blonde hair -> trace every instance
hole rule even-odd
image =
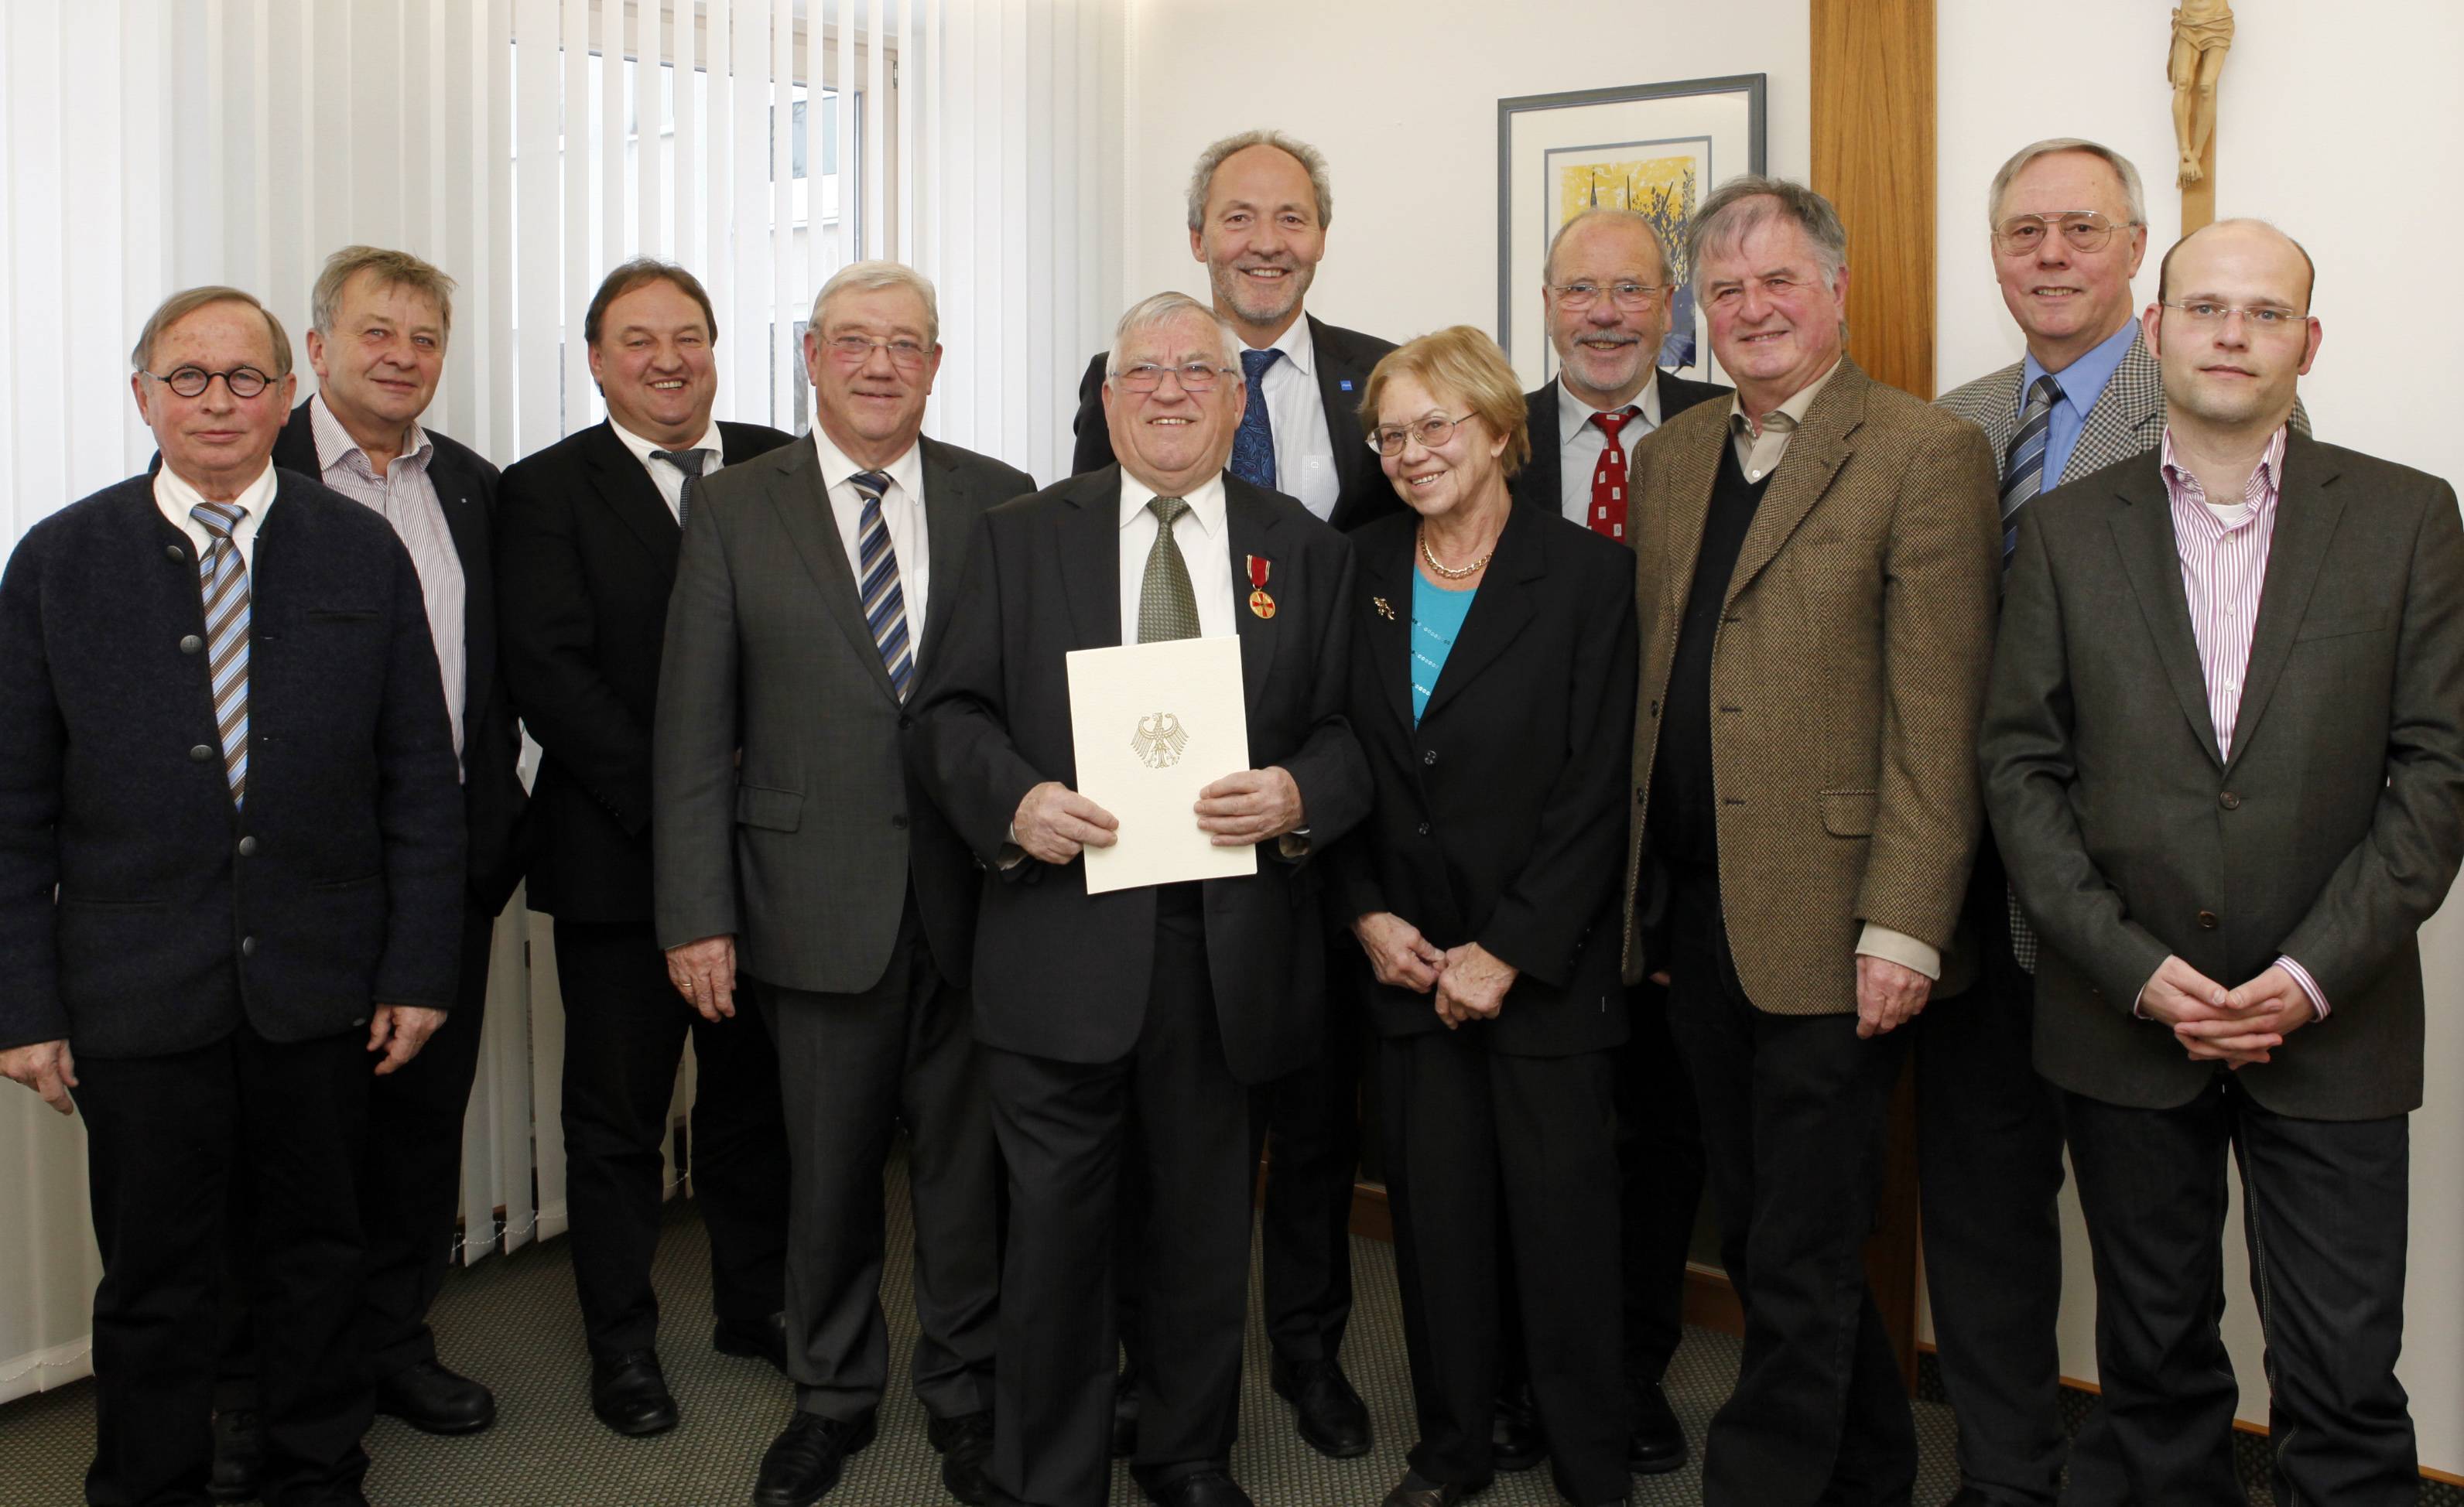
[[[277,317],[254,295],[232,286],[208,285],[177,292],[163,301],[147,318],[131,352],[132,370],[150,371],[154,345],[165,332],[200,309],[221,303],[239,303],[253,309],[265,321],[272,345],[275,370],[271,374],[277,382],[293,371],[293,354],[290,339]]]
[[[331,339],[343,290],[352,277],[363,271],[373,273],[379,287],[407,287],[430,300],[438,310],[441,340],[450,341],[452,294],[456,281],[429,263],[408,252],[355,244],[336,251],[326,261],[312,290],[311,325],[322,338]]]
[[[1378,406],[1388,382],[1408,377],[1436,392],[1459,396],[1492,431],[1507,440],[1500,458],[1505,474],[1511,477],[1529,461],[1531,453],[1528,404],[1517,376],[1500,347],[1485,332],[1469,325],[1456,325],[1410,340],[1382,358],[1368,378],[1358,410],[1365,426],[1373,431],[1377,426]]]

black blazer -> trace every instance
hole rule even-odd
[[[1081,861],[1054,869],[1029,859],[1001,869],[1009,823],[1027,790],[1047,779],[1077,783],[1064,655],[1074,649],[1121,644],[1118,557],[1120,470],[1111,466],[989,511],[971,546],[943,637],[913,699],[907,754],[919,781],[987,871],[982,883],[973,972],[977,1037],[994,1047],[1076,1063],[1112,1062],[1133,1050],[1148,1003],[1156,912],[1151,886],[1088,895]],[[1353,554],[1345,539],[1291,499],[1226,476],[1228,537],[1238,590],[1244,555],[1269,560],[1277,611],[1269,619],[1237,606],[1252,765],[1284,767],[1299,785],[1313,849],[1334,842],[1367,814],[1369,777],[1345,713],[1352,632]],[[1317,864],[1265,848],[1254,876],[1203,882],[1206,950],[1226,1057],[1236,1079],[1254,1085],[1297,1068],[1320,1051],[1326,953],[1317,937],[1321,882]]]
[[[507,469],[502,478],[497,544],[497,613],[502,635],[502,669],[516,710],[544,754],[533,785],[528,905],[534,909],[577,922],[648,923],[653,912],[651,733],[668,610],[682,533],[643,466],[605,422],[566,437]],[[718,426],[726,467],[791,443],[791,436],[764,426],[722,422]]]
[[[428,470],[459,560],[465,582],[464,633],[466,666],[462,759],[469,901],[474,910],[492,916],[500,912],[521,877],[527,798],[517,773],[521,735],[499,670],[493,555],[498,469],[468,448],[431,429],[423,429],[434,447]],[[291,413],[273,448],[273,464],[316,480],[322,475],[306,402]]]
[[[1369,335],[1330,325],[1305,315],[1314,348],[1314,366],[1341,488],[1329,523],[1344,533],[1402,507],[1390,482],[1386,480],[1359,425],[1358,408],[1371,370],[1396,345]],[[1109,351],[1094,356],[1080,384],[1080,407],[1073,426],[1076,440],[1071,470],[1083,475],[1115,463],[1101,395]]]
[[[1559,381],[1552,379],[1526,396],[1532,450],[1529,462],[1510,480],[1509,487],[1515,502],[1541,507],[1562,516],[1563,468],[1560,439]],[[1732,397],[1733,389],[1726,385],[1682,379],[1661,368],[1656,371],[1661,424],[1696,404],[1717,398]],[[1627,454],[1631,457],[1634,440],[1626,440]]]
[[[1627,1038],[1626,993],[1619,980],[1620,901],[1638,656],[1632,555],[1621,545],[1562,519],[1514,508],[1418,727],[1411,720],[1411,641],[1417,517],[1381,518],[1353,536],[1361,577],[1345,607],[1356,630],[1350,709],[1376,790],[1372,819],[1330,854],[1335,915],[1345,927],[1361,914],[1393,911],[1442,949],[1475,941],[1520,971],[1498,1018],[1460,1028],[1498,1052],[1550,1057],[1616,1046]],[[1429,995],[1370,982],[1371,1017],[1386,1037],[1441,1030]]]
[[[147,475],[119,483],[42,520],[24,535],[0,580],[0,956],[10,960],[10,988],[0,992],[0,1049],[67,1037],[77,1054],[106,1059],[178,1054],[217,1041],[244,1022],[272,1041],[308,1040],[363,1027],[377,1003],[450,1009],[455,997],[464,851],[451,737],[417,576],[407,554],[381,515],[305,478],[277,470],[277,493],[261,519],[251,578],[250,766],[245,808],[234,810],[218,749],[194,547],[157,509]]]

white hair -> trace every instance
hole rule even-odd
[[[915,270],[896,261],[875,259],[851,262],[828,278],[816,295],[808,324],[817,336],[825,322],[825,308],[831,298],[844,292],[869,292],[901,287],[917,294],[925,312],[925,333],[928,345],[938,345],[937,299],[934,282]]]
[[[1226,370],[1240,367],[1243,343],[1235,327],[1212,307],[1183,293],[1175,291],[1157,294],[1143,299],[1124,314],[1115,328],[1112,352],[1107,366],[1107,378],[1119,374],[1118,353],[1133,336],[1159,327],[1192,311],[1205,317],[1218,329],[1221,341],[1221,354]]]

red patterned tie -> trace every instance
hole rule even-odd
[[[1626,457],[1619,441],[1619,429],[1639,411],[1633,404],[1615,412],[1595,413],[1591,421],[1604,431],[1604,445],[1592,480],[1592,502],[1587,521],[1594,532],[1621,541],[1625,538],[1628,506],[1626,491],[1627,471]]]

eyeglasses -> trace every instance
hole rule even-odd
[[[2092,252],[2104,249],[2124,227],[2095,211],[2072,211],[2059,213],[2015,215],[2004,220],[1992,229],[1994,242],[2005,254],[2017,255],[2035,252],[2051,231],[2058,229],[2067,247],[2078,251]],[[2132,221],[2126,227],[2135,228],[2140,222]]]
[[[2233,315],[2240,315],[2247,324],[2263,331],[2277,331],[2294,327],[2306,320],[2307,315],[2279,306],[2235,306],[2210,299],[2166,301],[2162,306],[2175,310],[2195,326],[2203,328],[2221,328]]]
[[[1408,426],[1381,426],[1367,434],[1367,444],[1381,456],[1393,456],[1401,452],[1408,438],[1417,441],[1425,449],[1434,449],[1447,443],[1460,426],[1475,417],[1470,414],[1453,417],[1435,413]]]
[[[927,346],[911,339],[880,339],[849,334],[828,339],[825,343],[837,360],[851,366],[866,362],[875,349],[886,350],[894,367],[905,372],[922,368],[928,354]]]
[[[193,365],[186,365],[166,375],[144,371],[140,374],[165,386],[184,399],[201,398],[216,378],[222,379],[232,398],[245,401],[261,395],[275,380],[252,367],[244,366],[222,372],[210,372]]]
[[[1123,390],[1142,394],[1156,392],[1167,373],[1174,376],[1183,393],[1199,394],[1214,390],[1220,375],[1228,375],[1233,368],[1220,368],[1201,360],[1178,365],[1143,362],[1117,369],[1111,373],[1111,381]]]
[[[1644,308],[1656,300],[1664,290],[1661,286],[1621,279],[1603,286],[1584,279],[1563,285],[1548,285],[1548,289],[1560,308],[1573,312],[1590,308],[1604,292],[1611,296],[1617,308],[1629,311]]]

